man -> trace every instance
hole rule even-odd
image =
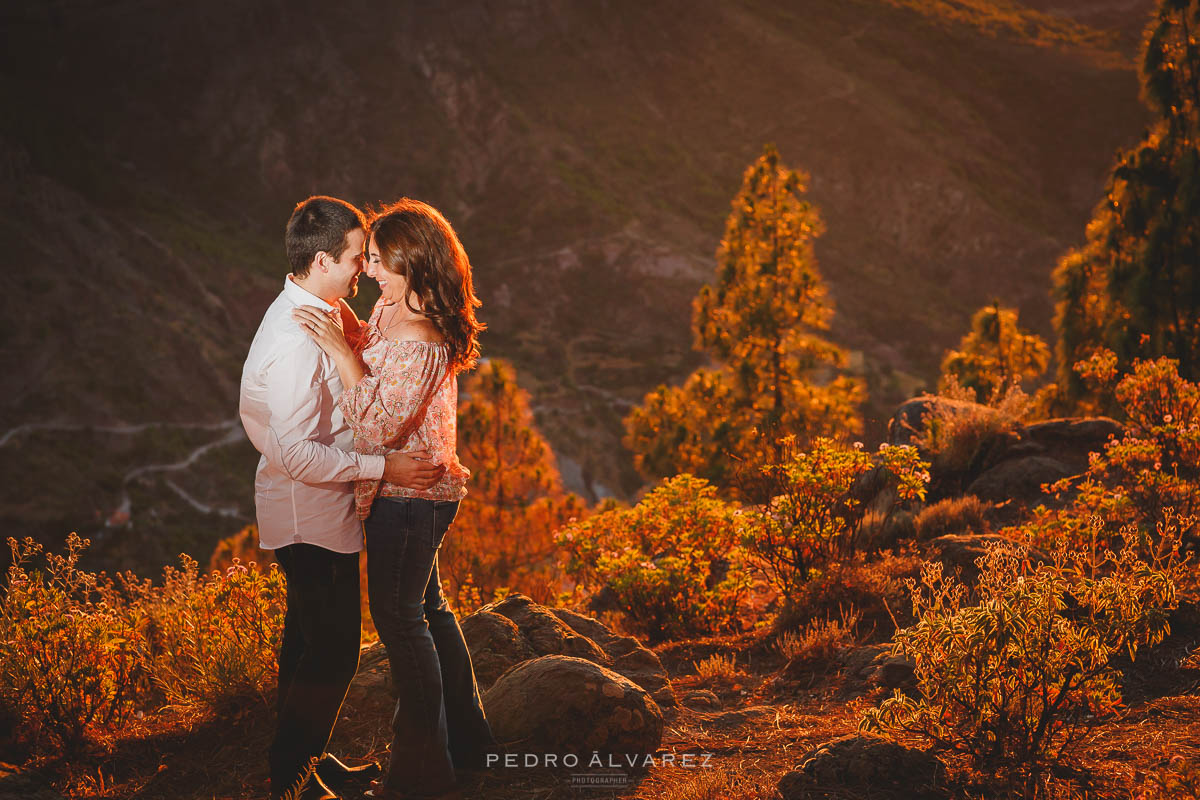
[[[239,412],[249,439],[261,454],[255,485],[260,548],[272,550],[287,578],[287,608],[279,661],[277,727],[269,758],[272,798],[279,798],[298,788],[303,800],[327,800],[338,797],[328,787],[379,773],[378,764],[351,769],[324,751],[358,663],[360,632],[359,552],[362,548],[362,530],[354,512],[353,480],[381,478],[422,490],[435,484],[445,469],[427,462],[428,453],[364,455],[353,452],[353,436],[336,403],[343,388],[332,361],[291,318],[290,310],[299,305],[319,307],[340,323],[353,340],[362,325],[343,299],[354,296],[363,263],[365,228],[362,212],[342,200],[317,195],[299,203],[286,226],[285,243],[291,271],[257,330],[242,372]]]

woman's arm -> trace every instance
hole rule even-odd
[[[309,306],[300,306],[292,310],[292,317],[333,360],[344,388],[348,390],[359,382],[365,376],[365,371],[351,347],[338,323],[329,315]]]
[[[388,347],[386,359],[374,367],[375,374],[368,374],[352,387],[345,389],[339,399],[339,405],[356,438],[378,445],[402,449],[409,436],[421,425],[431,400],[448,373],[448,365],[445,354],[440,348],[408,344]]]

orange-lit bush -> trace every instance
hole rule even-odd
[[[578,592],[611,591],[630,624],[654,640],[714,632],[735,628],[740,604],[750,584],[743,552],[738,544],[745,518],[738,508],[717,498],[715,488],[703,480],[686,474],[667,480],[632,508],[611,509],[565,527],[554,536],[563,553],[565,570],[577,583]]]
[[[177,705],[203,705],[220,709],[248,696],[257,696],[265,701],[265,694],[276,679],[277,657],[286,606],[286,586],[284,576],[275,563],[261,572],[254,563],[245,566],[237,560],[223,572],[199,573],[197,562],[183,554],[181,568],[165,568],[162,587],[151,587],[148,582],[142,583],[134,594],[140,618],[144,621],[140,649],[154,682],[169,703]]]
[[[964,585],[943,574],[940,563],[926,563],[919,584],[910,584],[916,624],[897,633],[891,652],[914,661],[920,696],[914,699],[899,692],[867,713],[862,728],[915,734],[939,748],[969,755],[977,767],[1031,782],[1085,740],[1095,723],[1109,716],[1120,706],[1119,676],[1109,659],[1122,652],[1133,658],[1140,647],[1157,644],[1168,632],[1167,612],[1176,605],[1175,582],[1180,573],[1177,528],[1165,524],[1159,530],[1160,547],[1145,561],[1129,546],[1119,553],[1057,549],[1052,563],[1032,567],[1024,545],[996,544],[978,562],[981,572],[973,604]]]
[[[1115,354],[1102,350],[1086,362],[1080,362],[1076,367],[1093,385],[1110,388],[1128,423],[1124,437],[1110,440],[1101,453],[1092,453],[1088,469],[1082,476],[1060,480],[1049,488],[1061,496],[1072,491],[1077,493],[1064,509],[1051,510],[1039,505],[1033,526],[1040,544],[1064,540],[1076,547],[1088,547],[1094,531],[1089,521],[1094,513],[1105,522],[1104,530],[1119,531],[1132,525],[1136,539],[1149,540],[1158,526],[1173,517],[1185,542],[1200,534],[1196,519],[1200,516],[1200,385],[1180,378],[1175,360],[1134,361],[1133,372],[1117,379]]]
[[[129,610],[99,591],[97,575],[77,569],[79,554],[89,543],[71,533],[64,554],[44,554],[42,546],[27,538],[21,543],[9,538],[13,559],[0,607],[0,698],[16,712],[19,728],[39,750],[57,745],[69,752],[77,750],[94,732],[120,724],[134,711],[139,688],[145,685],[146,674],[137,649],[137,624]],[[43,562],[42,568],[34,568],[34,560]]]
[[[842,447],[829,438],[818,437],[808,452],[794,452],[785,463],[764,468],[772,484],[772,499],[753,516],[753,523],[744,527],[743,545],[785,597],[791,597],[826,565],[854,555],[866,510],[864,500],[851,494],[856,482],[877,465],[892,477],[894,500],[884,512],[885,517],[895,512],[902,503],[923,499],[930,474],[914,447],[881,445],[876,459],[859,447]],[[790,448],[793,440],[785,440]]]
[[[166,703],[220,707],[237,697],[263,695],[275,678],[276,652],[281,631],[285,593],[283,576],[274,565],[266,572],[236,563],[224,573],[199,574],[196,562],[184,555],[181,569],[167,568],[161,587],[127,573],[115,580],[78,569],[79,554],[89,543],[71,533],[64,554],[44,553],[40,543],[8,539],[14,558],[0,601],[0,699],[17,720],[17,734],[38,752],[71,751],[116,729],[136,711],[152,711]]]

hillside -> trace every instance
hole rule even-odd
[[[484,304],[486,354],[514,360],[572,487],[627,495],[640,485],[620,444],[620,416],[656,383],[680,379],[700,362],[690,348],[690,300],[705,281],[741,171],[770,140],[788,163],[811,172],[810,192],[828,225],[816,251],[838,308],[832,338],[862,355],[855,363],[871,384],[873,433],[893,405],[933,378],[943,350],[961,336],[974,309],[994,297],[1021,308],[1024,322],[1049,336],[1048,272],[1058,254],[1079,242],[1115,149],[1133,143],[1145,122],[1130,54],[1149,3],[1113,3],[1099,16],[1080,3],[1031,3],[1040,15],[1011,3],[842,0],[574,4],[535,0],[503,5],[471,2],[434,10],[423,4],[220,2],[185,8],[168,2],[90,1],[10,4],[2,14],[0,158],[4,233],[16,255],[0,328],[4,473],[0,520],[8,531],[56,538],[70,529],[103,537],[98,552],[115,563],[155,567],[183,548],[199,554],[250,518],[254,455],[244,442],[198,450],[229,435],[239,369],[258,319],[283,279],[281,228],[295,202],[314,191],[372,204],[411,194],[443,208],[467,244]],[[1011,25],[959,13],[960,7],[997,10]]]

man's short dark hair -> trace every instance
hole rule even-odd
[[[359,228],[366,230],[366,222],[363,213],[347,202],[329,196],[312,196],[297,205],[288,222],[285,231],[285,247],[292,273],[298,278],[307,277],[312,261],[318,252],[325,252],[338,260],[346,249],[348,233]]]

